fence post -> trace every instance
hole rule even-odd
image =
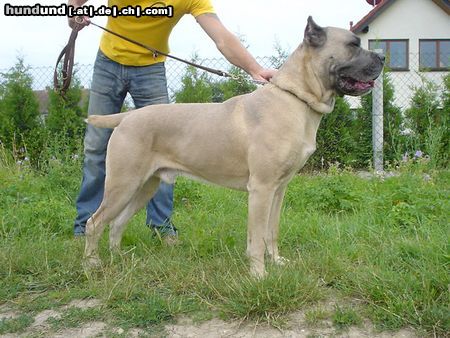
[[[373,163],[375,172],[383,172],[384,165],[383,164],[383,142],[384,144],[383,135],[383,73],[376,79],[372,94],[372,134],[373,156]],[[383,50],[374,50],[375,53],[383,54]]]

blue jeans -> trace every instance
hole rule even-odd
[[[99,50],[95,62],[89,102],[88,114],[103,115],[116,113],[120,111],[127,93],[130,93],[136,107],[139,108],[147,105],[169,103],[164,63],[159,63],[148,66],[125,66],[112,61]],[[74,226],[75,235],[84,235],[86,222],[98,208],[103,198],[105,177],[105,162],[107,143],[113,130],[97,128],[88,124],[84,141],[84,158],[83,177],[79,194],[76,202],[77,214]],[[147,224],[156,228],[162,233],[173,233],[175,230],[170,221],[173,208],[173,186],[162,182],[158,190],[147,206]]]

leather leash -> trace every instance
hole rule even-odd
[[[59,55],[56,64],[54,74],[54,88],[64,96],[65,92],[69,89],[72,77],[73,71],[75,48],[75,44],[79,29],[83,19],[81,17],[81,21],[77,21],[78,17],[77,16],[75,26],[73,28],[68,42]],[[204,66],[160,51],[152,47],[131,39],[125,36],[110,30],[94,23],[90,21],[90,24],[103,30],[124,40],[141,47],[151,52],[154,57],[161,55],[175,60],[222,77],[230,78],[237,81],[244,81],[243,77],[236,76],[227,72],[220,70]],[[61,73],[63,74],[61,80],[58,75],[58,66],[64,57]],[[256,84],[263,84],[266,82],[254,80],[249,80]]]
[[[72,77],[73,71],[75,48],[75,44],[78,33],[77,25],[76,23],[70,35],[69,40],[65,47],[62,50],[57,59],[53,79],[54,83],[54,87],[64,98],[65,92],[69,89]],[[64,57],[61,73],[62,76],[61,79],[59,78],[58,69],[60,62]]]

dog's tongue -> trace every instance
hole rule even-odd
[[[356,89],[361,90],[363,91],[374,87],[374,82],[372,79],[371,81],[365,82],[359,81],[355,81],[354,86]]]

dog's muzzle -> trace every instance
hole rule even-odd
[[[337,93],[340,95],[360,96],[366,94],[372,90],[374,86],[376,78],[380,75],[384,64],[384,56],[373,52],[369,52],[361,59],[355,59],[337,67],[336,66],[335,73],[336,82],[335,84]]]

